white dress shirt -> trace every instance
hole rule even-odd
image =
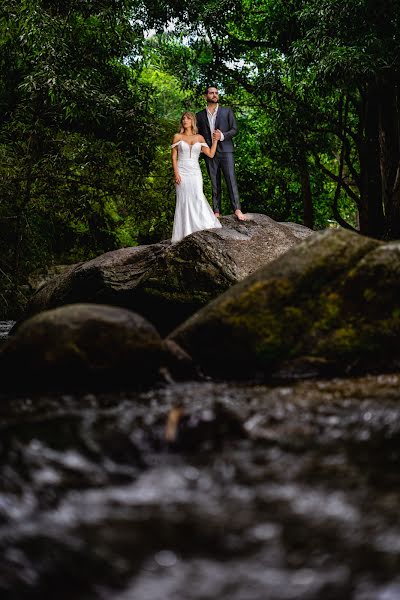
[[[211,138],[213,138],[213,134],[215,130],[215,125],[219,106],[217,105],[214,112],[213,113],[209,111],[208,106],[206,110],[209,125],[211,133]],[[224,141],[224,135],[221,131],[221,136],[220,141]]]

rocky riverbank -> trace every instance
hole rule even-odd
[[[167,244],[158,249],[164,263],[158,280],[163,286],[185,282],[174,316],[180,324],[166,336],[172,325],[171,312],[159,313],[160,304],[148,302],[146,317],[111,301],[112,307],[84,297],[88,289],[94,290],[116,257],[106,256],[70,271],[43,289],[33,301],[35,315],[21,322],[0,350],[0,456],[0,595],[6,600],[30,600],[55,597],[60,600],[132,600],[209,600],[396,600],[400,595],[400,522],[398,511],[400,496],[399,308],[398,301],[400,250],[398,242],[386,244],[341,230],[315,233],[257,269],[249,259],[247,276],[239,268],[239,245],[246,234],[233,228],[227,235],[236,245],[223,269],[213,232],[200,232],[171,250]],[[118,295],[121,272],[129,278],[129,299],[136,298],[137,289],[155,290],[151,276],[156,252],[143,249],[126,251],[111,290]],[[209,302],[188,318],[191,271],[204,305],[207,291]],[[260,223],[244,224],[260,242]],[[150,260],[142,283],[139,266]],[[254,258],[258,248],[250,243],[248,255]],[[135,253],[143,253],[133,268],[131,261]],[[164,267],[170,259],[180,272]],[[38,299],[50,301],[39,310]],[[154,324],[163,323],[161,335]]]
[[[26,389],[64,389],[98,381],[116,389],[123,387],[136,388],[144,383],[185,378],[192,379],[195,372],[218,379],[260,381],[316,376],[396,371],[400,369],[400,317],[399,298],[400,246],[398,242],[384,243],[344,230],[327,230],[309,236],[274,260],[265,264],[220,294],[216,285],[209,294],[217,296],[186,320],[180,302],[174,305],[182,321],[164,340],[154,326],[162,321],[167,328],[172,325],[169,311],[157,310],[149,301],[145,312],[138,314],[121,307],[78,302],[41,312],[21,323],[0,354],[0,370],[5,384],[15,385],[14,374],[23,363],[26,374]],[[44,288],[42,298],[59,298],[60,289],[67,295],[77,286],[64,274],[63,279],[48,283],[49,289]],[[216,235],[211,231],[194,234],[176,245],[174,257],[185,246],[192,258],[190,269],[194,269],[193,247],[198,248],[198,236]],[[84,269],[78,269],[81,295],[91,282],[90,269],[87,264]],[[197,294],[186,278],[184,288],[186,296]],[[159,281],[170,282],[171,273],[165,266]],[[197,268],[206,272],[210,266],[206,260],[196,262]],[[233,268],[233,257],[220,273]]]
[[[29,302],[24,319],[39,312],[72,303],[95,303],[112,305],[130,309],[149,319],[164,335],[204,305],[263,265],[269,263],[313,233],[308,228],[292,223],[278,223],[263,214],[249,214],[247,221],[240,222],[233,216],[221,218],[222,228],[197,232],[172,245],[168,241],[152,245],[121,249],[107,253],[87,262],[68,267],[37,290]]]

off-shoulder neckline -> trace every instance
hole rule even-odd
[[[183,142],[190,146],[194,146],[196,144],[201,144],[206,142],[195,141],[197,142],[190,143],[185,140],[181,139],[176,142],[176,143]]]
[[[206,146],[208,147],[207,143],[205,142],[201,142],[197,141],[192,144],[189,143],[184,140],[181,139],[171,145],[171,149],[172,148],[176,146],[180,143],[183,142],[191,148],[195,145],[197,144]]]

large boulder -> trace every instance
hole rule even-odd
[[[273,374],[323,374],[371,369],[399,368],[400,351],[400,242],[384,243],[341,229],[331,229],[314,235],[273,262],[263,267],[230,289],[194,315],[170,334],[170,338],[187,351],[205,372],[214,376],[237,378],[267,377]]]
[[[302,225],[277,223],[265,215],[250,213],[248,222],[240,222],[233,216],[221,218],[223,228],[196,232],[176,244],[162,243],[112,251],[87,262],[72,266],[39,289],[30,301],[24,319],[41,311],[67,304],[81,302],[100,303],[125,307],[144,315],[165,334],[211,300],[264,264],[273,260],[301,241],[304,236],[313,232]]]
[[[62,389],[87,385],[104,388],[137,387],[145,383],[153,383],[160,378],[160,370],[170,367],[182,371],[187,356],[172,343],[164,343],[153,325],[139,315],[128,310],[104,305],[73,304],[43,312],[23,322],[14,335],[9,338],[0,354],[0,369],[2,384],[17,389]]]

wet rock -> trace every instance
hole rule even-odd
[[[263,267],[230,289],[201,310],[172,332],[169,337],[187,351],[206,373],[216,377],[247,378],[271,376],[284,377],[291,373],[296,377],[321,374],[328,375],[339,372],[360,372],[372,369],[376,371],[399,368],[400,316],[398,301],[400,289],[400,242],[386,244],[343,230],[327,230],[315,234],[273,262]]]
[[[136,386],[146,382],[154,382],[157,378],[160,367],[164,364],[169,353],[155,328],[141,316],[128,310],[102,305],[74,304],[41,313],[24,322],[13,336],[8,339],[1,354],[0,367],[4,383],[8,381],[8,385],[17,388],[62,388],[84,384],[111,388],[123,385]]]
[[[162,332],[169,331],[211,300],[264,264],[273,260],[299,242],[301,238],[312,233],[309,229],[293,224],[277,223],[265,215],[250,213],[248,222],[240,222],[232,216],[221,218],[222,229],[201,231],[187,237],[177,244],[162,243],[112,251],[87,262],[72,266],[39,289],[30,301],[24,319],[41,311],[67,304],[83,302],[109,304],[128,308],[145,316]]]

